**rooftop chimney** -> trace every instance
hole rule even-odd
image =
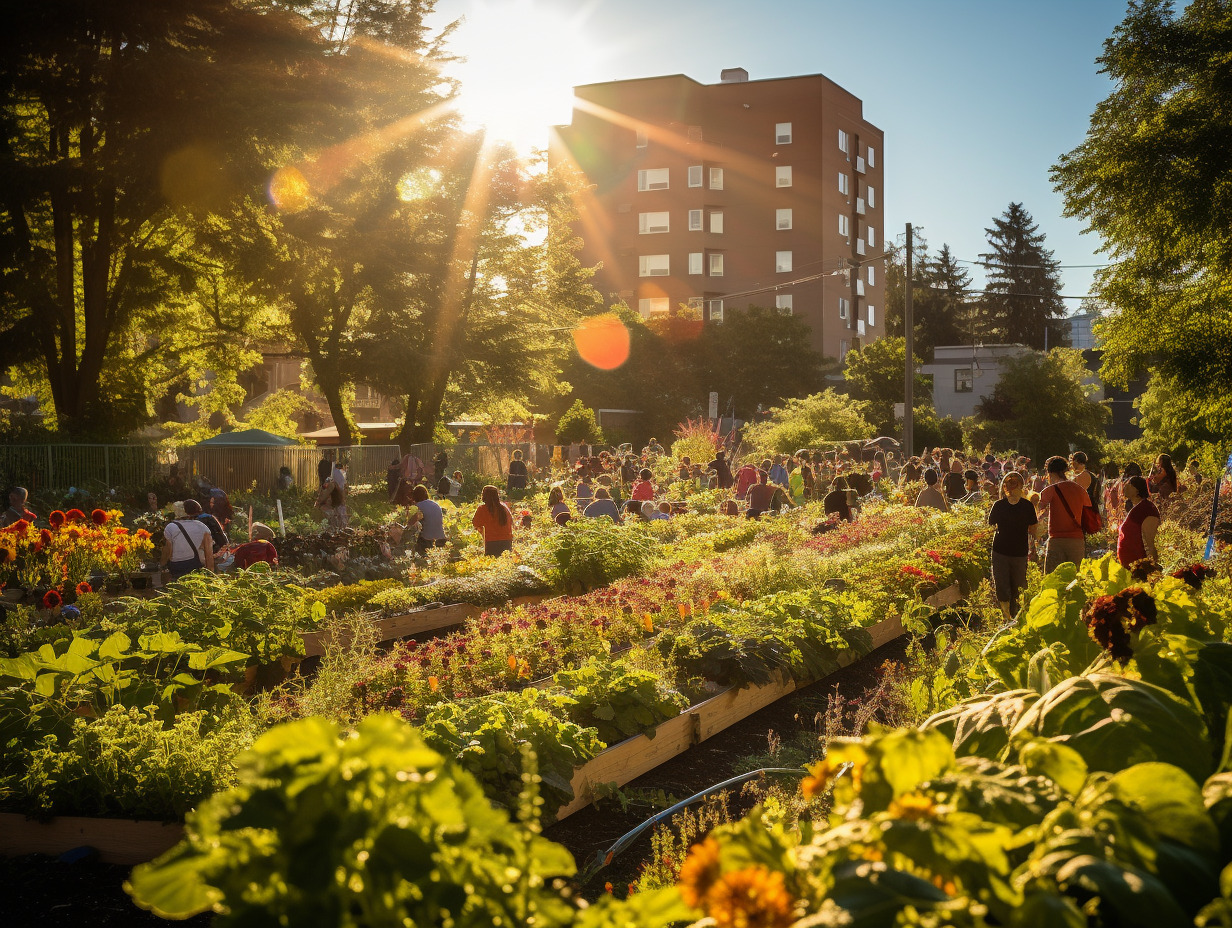
[[[748,73],[746,69],[740,68],[731,68],[721,70],[721,83],[735,83],[748,81]]]

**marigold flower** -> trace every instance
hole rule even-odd
[[[118,559],[123,558],[127,553],[127,548],[122,545],[117,545],[113,550],[114,556]]]
[[[718,843],[713,837],[707,837],[704,841],[693,846],[680,868],[678,888],[682,900],[691,907],[698,909],[720,876],[719,847]]]
[[[80,509],[72,508],[65,515],[66,520],[70,523],[84,521],[86,517],[84,513]]]
[[[81,581],[76,586],[75,591],[79,597],[80,596],[93,593],[93,589],[89,583],[85,581]]]
[[[817,763],[807,767],[808,775],[801,782],[801,793],[806,800],[826,791],[842,769],[842,764],[833,764],[827,759],[823,759]]]
[[[44,595],[42,599],[42,604],[45,609],[53,609],[63,604],[63,600],[59,592],[55,590],[49,590]]]
[[[143,541],[147,540],[151,538],[151,533],[144,529],[137,529],[136,536],[139,540]]]
[[[795,901],[786,887],[783,874],[769,871],[765,866],[753,866],[732,872],[721,877],[706,897],[707,911],[718,928],[787,928],[794,920]]]
[[[918,791],[914,791],[902,795],[891,801],[887,811],[894,817],[908,821],[918,821],[936,819],[940,813],[940,809],[931,797]]]
[[[648,613],[643,614],[643,624],[645,631],[649,634],[654,632],[654,625],[652,616]]]
[[[102,526],[108,521],[109,516],[104,510],[98,509],[94,509],[91,514],[90,519],[95,525]]]
[[[49,523],[53,528],[58,528],[64,524],[66,520],[66,516],[64,512],[59,510],[53,510],[49,516]]]
[[[438,691],[439,687],[439,680],[437,676],[429,676],[427,680],[430,692],[434,693]]]
[[[516,671],[518,666],[518,660],[515,655],[510,654],[507,659],[507,663],[511,671]]]

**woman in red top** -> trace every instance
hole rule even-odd
[[[639,480],[632,485],[631,492],[631,499],[637,501],[644,501],[653,500],[655,495],[655,488],[652,479],[652,471],[648,468],[642,468],[638,474]]]
[[[258,562],[265,562],[277,568],[278,560],[277,550],[273,543],[274,534],[271,528],[263,523],[254,522],[251,528],[250,541],[237,547],[233,552],[235,568],[240,569],[249,567]]]
[[[504,552],[512,550],[513,528],[512,514],[507,505],[500,500],[498,487],[491,485],[482,488],[481,497],[482,501],[473,518],[472,523],[484,539],[484,555],[498,557]]]
[[[1119,528],[1116,553],[1119,563],[1129,570],[1137,562],[1145,561],[1151,564],[1158,564],[1158,556],[1154,541],[1160,522],[1159,510],[1149,497],[1149,491],[1146,479],[1141,476],[1130,476],[1123,481],[1124,494],[1130,508]]]

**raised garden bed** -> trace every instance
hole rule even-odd
[[[183,837],[183,824],[126,819],[68,816],[57,817],[47,822],[37,821],[19,813],[0,813],[0,855],[8,857],[38,854],[57,856],[80,847],[94,848],[103,863],[131,865],[151,860],[175,845]]]

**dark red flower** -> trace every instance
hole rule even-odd
[[[44,595],[42,599],[42,606],[47,609],[52,609],[62,605],[63,599],[59,592],[55,590],[49,590]]]
[[[96,525],[100,526],[105,525],[109,518],[109,516],[104,510],[95,508],[92,512],[90,517],[92,522]]]
[[[53,510],[49,516],[49,523],[54,528],[59,528],[66,520],[66,516],[64,512],[59,510]]]
[[[70,523],[84,521],[86,517],[84,513],[80,509],[72,508],[65,515],[66,520]]]
[[[78,596],[89,594],[94,592],[91,586],[87,581],[83,581],[78,583],[75,589]]]
[[[1210,569],[1207,565],[1200,563],[1195,563],[1183,568],[1179,569],[1171,573],[1171,577],[1182,580],[1194,589],[1201,589],[1204,581]]]
[[[30,526],[30,522],[24,518],[18,520],[12,524],[11,529],[14,533],[24,533]]]

